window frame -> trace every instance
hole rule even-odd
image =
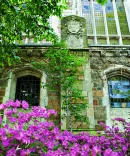
[[[129,86],[128,91],[130,91],[130,80],[129,78],[121,75],[114,75],[110,77],[109,77],[107,81],[108,83],[108,90],[110,105],[111,108],[130,108],[130,96],[125,98],[125,94],[123,98],[122,89],[124,92],[126,86]],[[126,81],[129,85],[122,85],[123,81]],[[118,85],[120,84],[123,86],[119,87],[116,85]],[[114,83],[113,85],[111,84]],[[123,87],[125,88],[120,88]],[[114,94],[115,91],[115,96]],[[117,84],[116,82],[117,80]]]
[[[14,71],[9,73],[10,77],[8,81],[8,85],[6,89],[5,96],[3,102],[5,102],[9,100],[10,99],[15,100],[15,94],[16,90],[17,78],[28,75],[34,76],[40,78],[40,101],[39,106],[44,107],[46,107],[48,105],[48,101],[47,88],[45,87],[41,87],[41,85],[46,83],[46,75],[44,71],[42,71],[32,68],[28,67],[30,68],[26,67],[28,68],[24,67],[26,68],[17,69]]]

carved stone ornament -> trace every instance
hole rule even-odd
[[[62,19],[61,24],[61,36],[62,40],[66,41],[70,49],[71,48],[84,48],[88,47],[87,40],[86,22],[87,21],[83,18],[78,16],[72,15],[71,16],[67,16]]]
[[[128,57],[130,57],[130,50],[128,50]]]
[[[83,41],[81,37],[77,36],[70,35],[69,37],[68,35],[67,41],[66,41],[69,46],[69,47],[74,48],[78,47],[76,48],[82,48],[83,44]]]
[[[101,57],[105,57],[106,55],[106,51],[105,50],[101,50]]]
[[[79,22],[74,20],[73,21],[69,21],[68,24],[68,31],[71,33],[78,33],[81,28],[81,26]]]
[[[121,55],[120,52],[121,51],[115,51],[114,54],[115,57],[119,57]]]

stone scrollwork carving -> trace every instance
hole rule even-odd
[[[26,53],[27,53],[27,56],[31,56],[33,51],[32,49],[28,49]]]
[[[121,55],[120,52],[121,51],[115,51],[114,54],[115,57],[119,57]]]
[[[101,57],[105,57],[106,55],[106,51],[105,50],[101,50],[100,54],[101,52]]]
[[[128,50],[128,57],[130,57],[130,50]]]
[[[82,24],[81,26],[80,22],[73,20],[69,22],[68,23],[68,31],[71,33],[78,33],[82,27]]]

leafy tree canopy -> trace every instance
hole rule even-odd
[[[19,58],[15,56],[16,49],[13,41],[17,41],[21,42],[22,40],[23,35],[28,38],[33,35],[35,43],[36,42],[45,39],[53,42],[57,41],[57,37],[53,30],[48,21],[49,17],[54,15],[60,17],[62,17],[62,13],[65,8],[67,8],[66,5],[66,0],[1,0],[0,15],[0,40],[2,40],[2,42],[0,42],[0,67],[4,66],[5,64],[7,65],[11,65]],[[107,1],[105,0],[97,0],[98,3],[103,4]]]
[[[46,38],[48,40],[54,40],[56,36],[54,33],[52,28],[51,28],[48,20],[51,15],[55,15],[59,17],[61,17],[63,9],[65,8],[65,3],[61,2],[59,1],[61,0],[3,0],[1,4],[0,13],[0,33],[2,36],[2,41],[7,41],[5,42],[11,43],[15,40],[21,41],[23,33],[27,37],[28,37],[33,34],[35,41],[40,40],[42,40]]]
[[[31,35],[33,35],[35,41],[44,39],[54,41],[56,37],[56,36],[52,28],[51,28],[48,20],[51,15],[55,15],[59,17],[63,16],[62,15],[62,11],[66,8],[65,2],[66,4],[65,0],[59,1],[61,0],[2,0],[0,10],[0,34],[3,42],[13,43],[15,39],[16,40],[21,41],[23,33],[27,38]],[[98,3],[103,4],[107,1],[105,0],[97,0]]]
[[[3,0],[1,1],[0,14],[0,40],[3,40],[0,44],[0,66],[8,65],[12,65],[14,61],[14,60],[18,59],[15,54],[16,51],[13,49],[16,49],[15,45],[13,44],[15,40],[16,41],[21,42],[22,40],[23,35],[28,38],[33,35],[35,43],[36,42],[45,39],[53,42],[57,40],[57,37],[52,28],[50,25],[48,20],[50,16],[56,16],[61,17],[62,15],[63,9],[65,9],[66,5],[64,0],[60,1],[61,0]]]

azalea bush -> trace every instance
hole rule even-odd
[[[53,110],[47,110],[46,108],[42,108],[38,106],[36,108],[35,106],[30,109],[28,103],[25,101],[20,101],[16,100],[14,103],[11,99],[5,104],[1,104],[0,107],[1,114],[0,119],[0,155],[3,156],[34,156],[32,155],[39,156],[125,156],[130,154],[130,124],[125,121],[125,120],[120,118],[116,118],[115,121],[118,121],[122,123],[124,129],[122,133],[116,125],[111,128],[106,126],[102,123],[105,131],[105,135],[90,136],[90,134],[86,132],[83,132],[76,134],[66,131],[60,131],[53,123],[48,120],[51,115],[56,116],[57,113]]]

